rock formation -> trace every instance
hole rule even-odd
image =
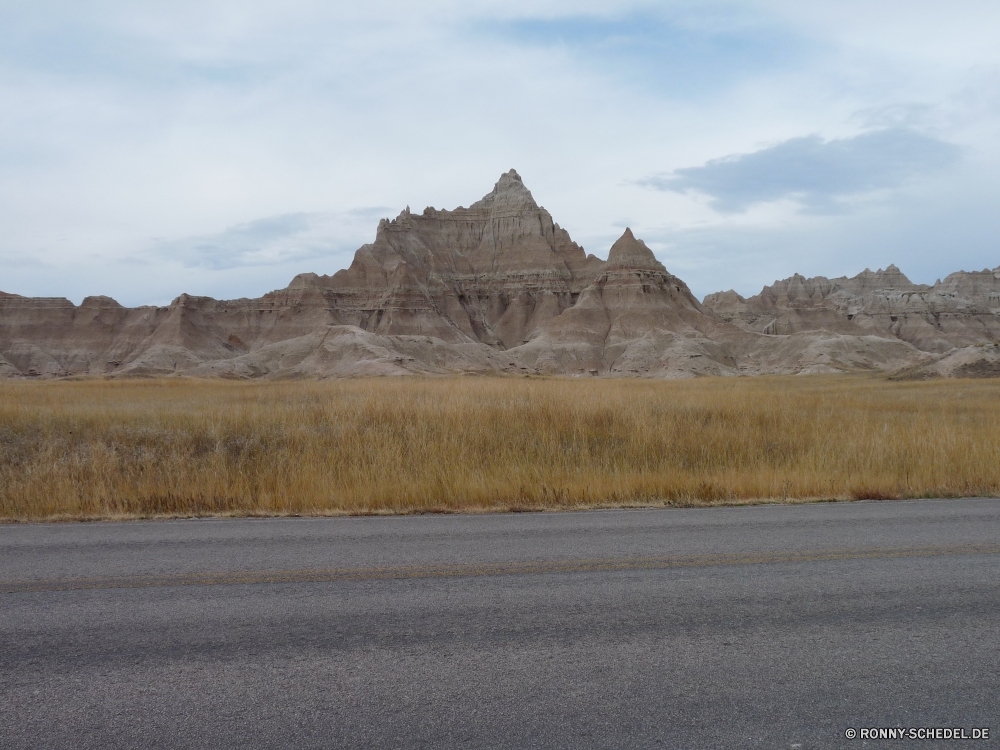
[[[868,269],[852,278],[805,278],[797,274],[765,288],[756,296],[745,299],[731,291],[706,296],[705,305],[723,319],[746,330],[770,334],[785,334],[821,330],[857,335],[871,335],[908,342],[923,352],[943,353],[955,348],[1000,339],[1000,268],[978,272],[956,272],[932,286],[914,284],[893,264],[874,273]]]
[[[1000,377],[1000,341],[993,344],[979,344],[953,349],[946,353],[921,362],[912,366],[898,370],[889,377],[895,379],[912,379],[921,380],[940,377],[993,378]]]
[[[333,316],[330,322],[356,326],[372,333],[395,335],[427,335],[452,343],[477,342],[506,349],[528,341],[540,326],[573,304],[605,264],[594,256],[587,256],[535,201],[513,169],[502,176],[491,193],[469,207],[446,212],[428,208],[420,215],[411,214],[408,207],[394,221],[381,220],[374,242],[359,249],[350,267],[331,276],[299,275],[287,290],[267,296],[276,297],[293,290],[310,290],[325,301]]]
[[[79,307],[64,299],[28,298],[0,292],[0,377],[133,376],[173,374],[233,377],[329,377],[423,373],[480,372],[662,377],[917,368],[956,348],[1000,339],[1000,270],[954,274],[931,287],[914,285],[895,267],[838,279],[791,277],[746,300],[733,291],[709,295],[702,304],[628,229],[610,249],[607,262],[585,253],[534,199],[514,170],[503,175],[489,194],[465,209],[409,211],[379,223],[374,242],[359,248],[350,267],[332,275],[300,274],[285,288],[256,299],[220,300],[183,294],[166,307],[125,308],[107,297],[87,297]],[[931,373],[950,374],[946,364]]]

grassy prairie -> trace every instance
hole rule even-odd
[[[997,495],[1000,491],[1000,380],[893,382],[869,377],[803,376],[666,381],[589,379],[448,378],[246,383],[186,379],[0,383],[0,518],[10,520],[148,515],[407,512],[669,504],[687,505],[767,499],[886,498],[921,496]]]

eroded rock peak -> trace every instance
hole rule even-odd
[[[629,268],[667,272],[665,267],[658,261],[650,248],[640,239],[636,239],[630,228],[626,228],[623,234],[611,247],[608,258],[608,269]]]

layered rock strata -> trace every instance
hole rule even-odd
[[[409,211],[379,223],[374,242],[359,248],[350,267],[329,276],[306,273],[259,299],[217,300],[183,294],[166,307],[125,308],[107,297],[88,297],[79,307],[64,299],[35,299],[0,293],[0,377],[132,376],[174,374],[233,377],[331,377],[420,373],[479,372],[661,377],[914,368],[955,347],[999,339],[1000,271],[953,275],[931,287],[911,284],[896,267],[847,279],[792,277],[747,300],[732,292],[713,294],[700,303],[629,229],[610,249],[607,262],[586,254],[534,199],[514,170],[503,175],[488,195],[464,209]]]
[[[412,214],[408,207],[394,221],[381,220],[374,242],[359,249],[350,267],[331,276],[299,275],[289,289],[311,291],[324,299],[337,324],[352,325],[373,333],[393,335],[427,335],[452,343],[477,342],[504,349],[520,345],[536,335],[541,326],[575,303],[581,293],[600,272],[605,264],[576,245],[545,209],[538,206],[515,170],[503,174],[491,193],[467,208],[444,211],[427,208],[420,214]]]
[[[799,274],[766,287],[756,296],[744,299],[731,290],[706,296],[704,304],[723,319],[746,330],[770,334],[786,334],[823,330],[853,335],[871,335],[908,342],[921,351],[941,354],[953,348],[1000,340],[1000,268],[978,272],[956,272],[931,286],[914,284],[893,264],[874,273],[868,269],[852,278],[803,277]]]

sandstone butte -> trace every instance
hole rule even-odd
[[[912,284],[896,266],[850,278],[794,277],[777,282],[747,300],[732,291],[709,295],[701,303],[628,228],[610,249],[607,261],[586,254],[534,199],[514,169],[503,175],[489,194],[465,209],[409,211],[379,223],[375,241],[358,249],[351,266],[330,276],[304,273],[284,288],[255,299],[219,300],[182,294],[168,306],[125,308],[109,297],[88,297],[78,306],[62,298],[29,298],[0,292],[0,378],[185,375],[247,378],[469,373],[496,373],[663,377],[838,372],[866,370],[894,371],[908,377],[1000,375],[1000,269],[954,273],[932,286]]]

